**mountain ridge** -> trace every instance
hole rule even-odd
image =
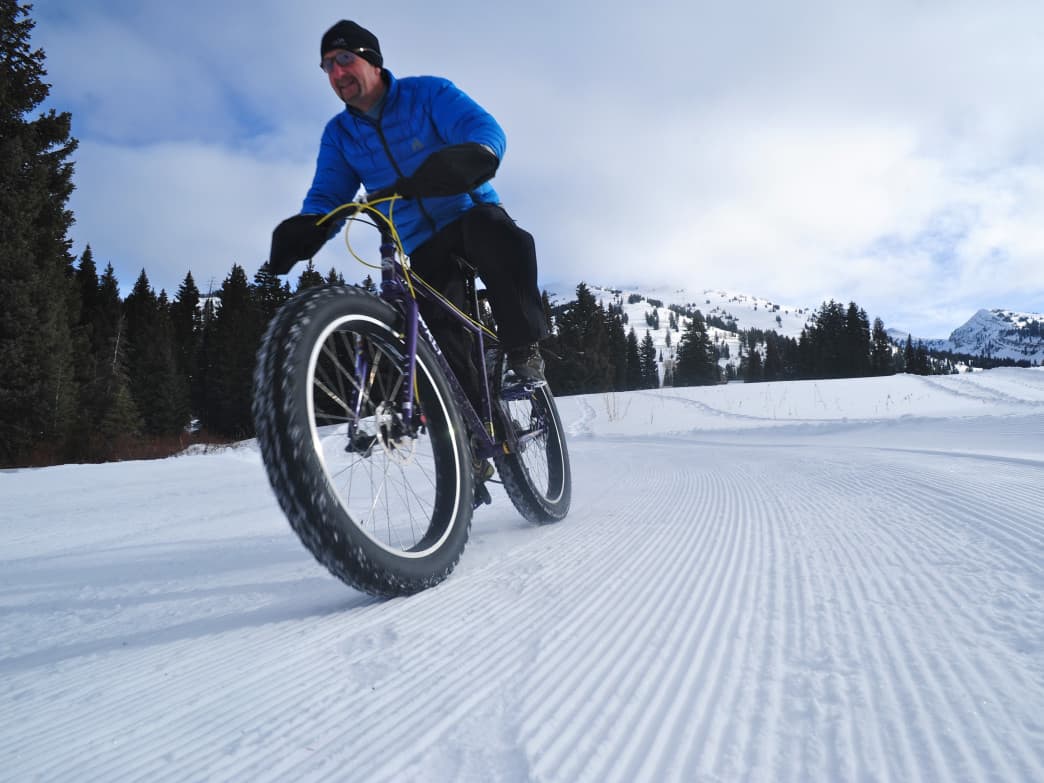
[[[652,301],[665,308],[673,306],[699,309],[706,319],[715,316],[735,324],[737,332],[711,327],[712,340],[730,344],[734,356],[738,355],[738,331],[753,328],[768,330],[796,339],[819,307],[777,303],[772,300],[723,288],[692,289],[667,284],[614,286],[586,283],[593,294],[604,301],[619,298],[631,324],[640,335],[644,332],[643,313],[650,310]],[[931,351],[963,354],[978,357],[1044,363],[1044,314],[1024,312],[1000,308],[981,308],[946,338],[911,337],[916,342],[921,342]],[[657,348],[669,347],[665,317],[660,329],[649,328]],[[575,288],[563,293],[564,287],[558,286],[548,292],[562,304],[575,298]],[[887,332],[895,343],[902,345],[911,333],[888,327]],[[643,297],[641,302],[627,303],[634,294]]]
[[[1040,362],[1044,360],[1044,315],[1000,309],[983,309],[979,310],[964,324],[954,330],[948,338],[924,340],[926,348],[935,351],[947,351],[991,358],[1025,360]]]

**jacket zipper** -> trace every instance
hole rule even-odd
[[[404,176],[393,155],[384,133],[382,125],[383,115],[387,102],[381,108],[380,113],[377,119],[374,123],[380,140],[388,158],[397,175],[400,180]],[[433,236],[437,231],[437,224],[425,207],[422,198],[415,198],[417,204],[422,214],[429,224]]]

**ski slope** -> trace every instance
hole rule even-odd
[[[561,398],[574,468],[574,506],[565,522],[539,529],[522,521],[502,494],[477,512],[462,564],[446,583],[415,597],[380,602],[329,577],[295,539],[273,500],[253,445],[159,461],[0,472],[0,704],[0,779],[12,781],[1041,781],[1044,770],[1044,370],[1000,370],[964,375],[742,385]]]

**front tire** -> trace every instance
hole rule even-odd
[[[309,551],[338,578],[359,589],[380,596],[407,595],[437,584],[451,574],[467,543],[472,512],[473,478],[466,431],[446,380],[428,345],[418,342],[414,415],[407,421],[397,402],[403,383],[404,348],[399,314],[384,301],[352,286],[327,286],[308,290],[288,302],[271,321],[258,354],[253,409],[258,440],[271,486],[291,525]]]

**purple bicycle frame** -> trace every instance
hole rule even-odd
[[[414,287],[415,295],[423,296],[444,309],[464,328],[472,332],[477,338],[478,369],[481,379],[480,390],[486,421],[483,421],[420,315],[416,298],[407,288],[400,273],[401,265],[394,242],[385,230],[381,230],[381,275],[380,298],[395,307],[404,317],[405,366],[404,373],[406,381],[400,390],[400,404],[404,421],[412,423],[418,339],[424,339],[432,349],[454,394],[468,431],[473,435],[476,455],[482,458],[489,458],[500,452],[502,446],[496,439],[493,424],[492,397],[489,384],[486,361],[487,338],[482,329],[454,308],[446,306],[422,287]],[[362,379],[367,369],[361,356],[357,361],[356,371]],[[512,449],[516,445],[509,442],[508,447]]]

